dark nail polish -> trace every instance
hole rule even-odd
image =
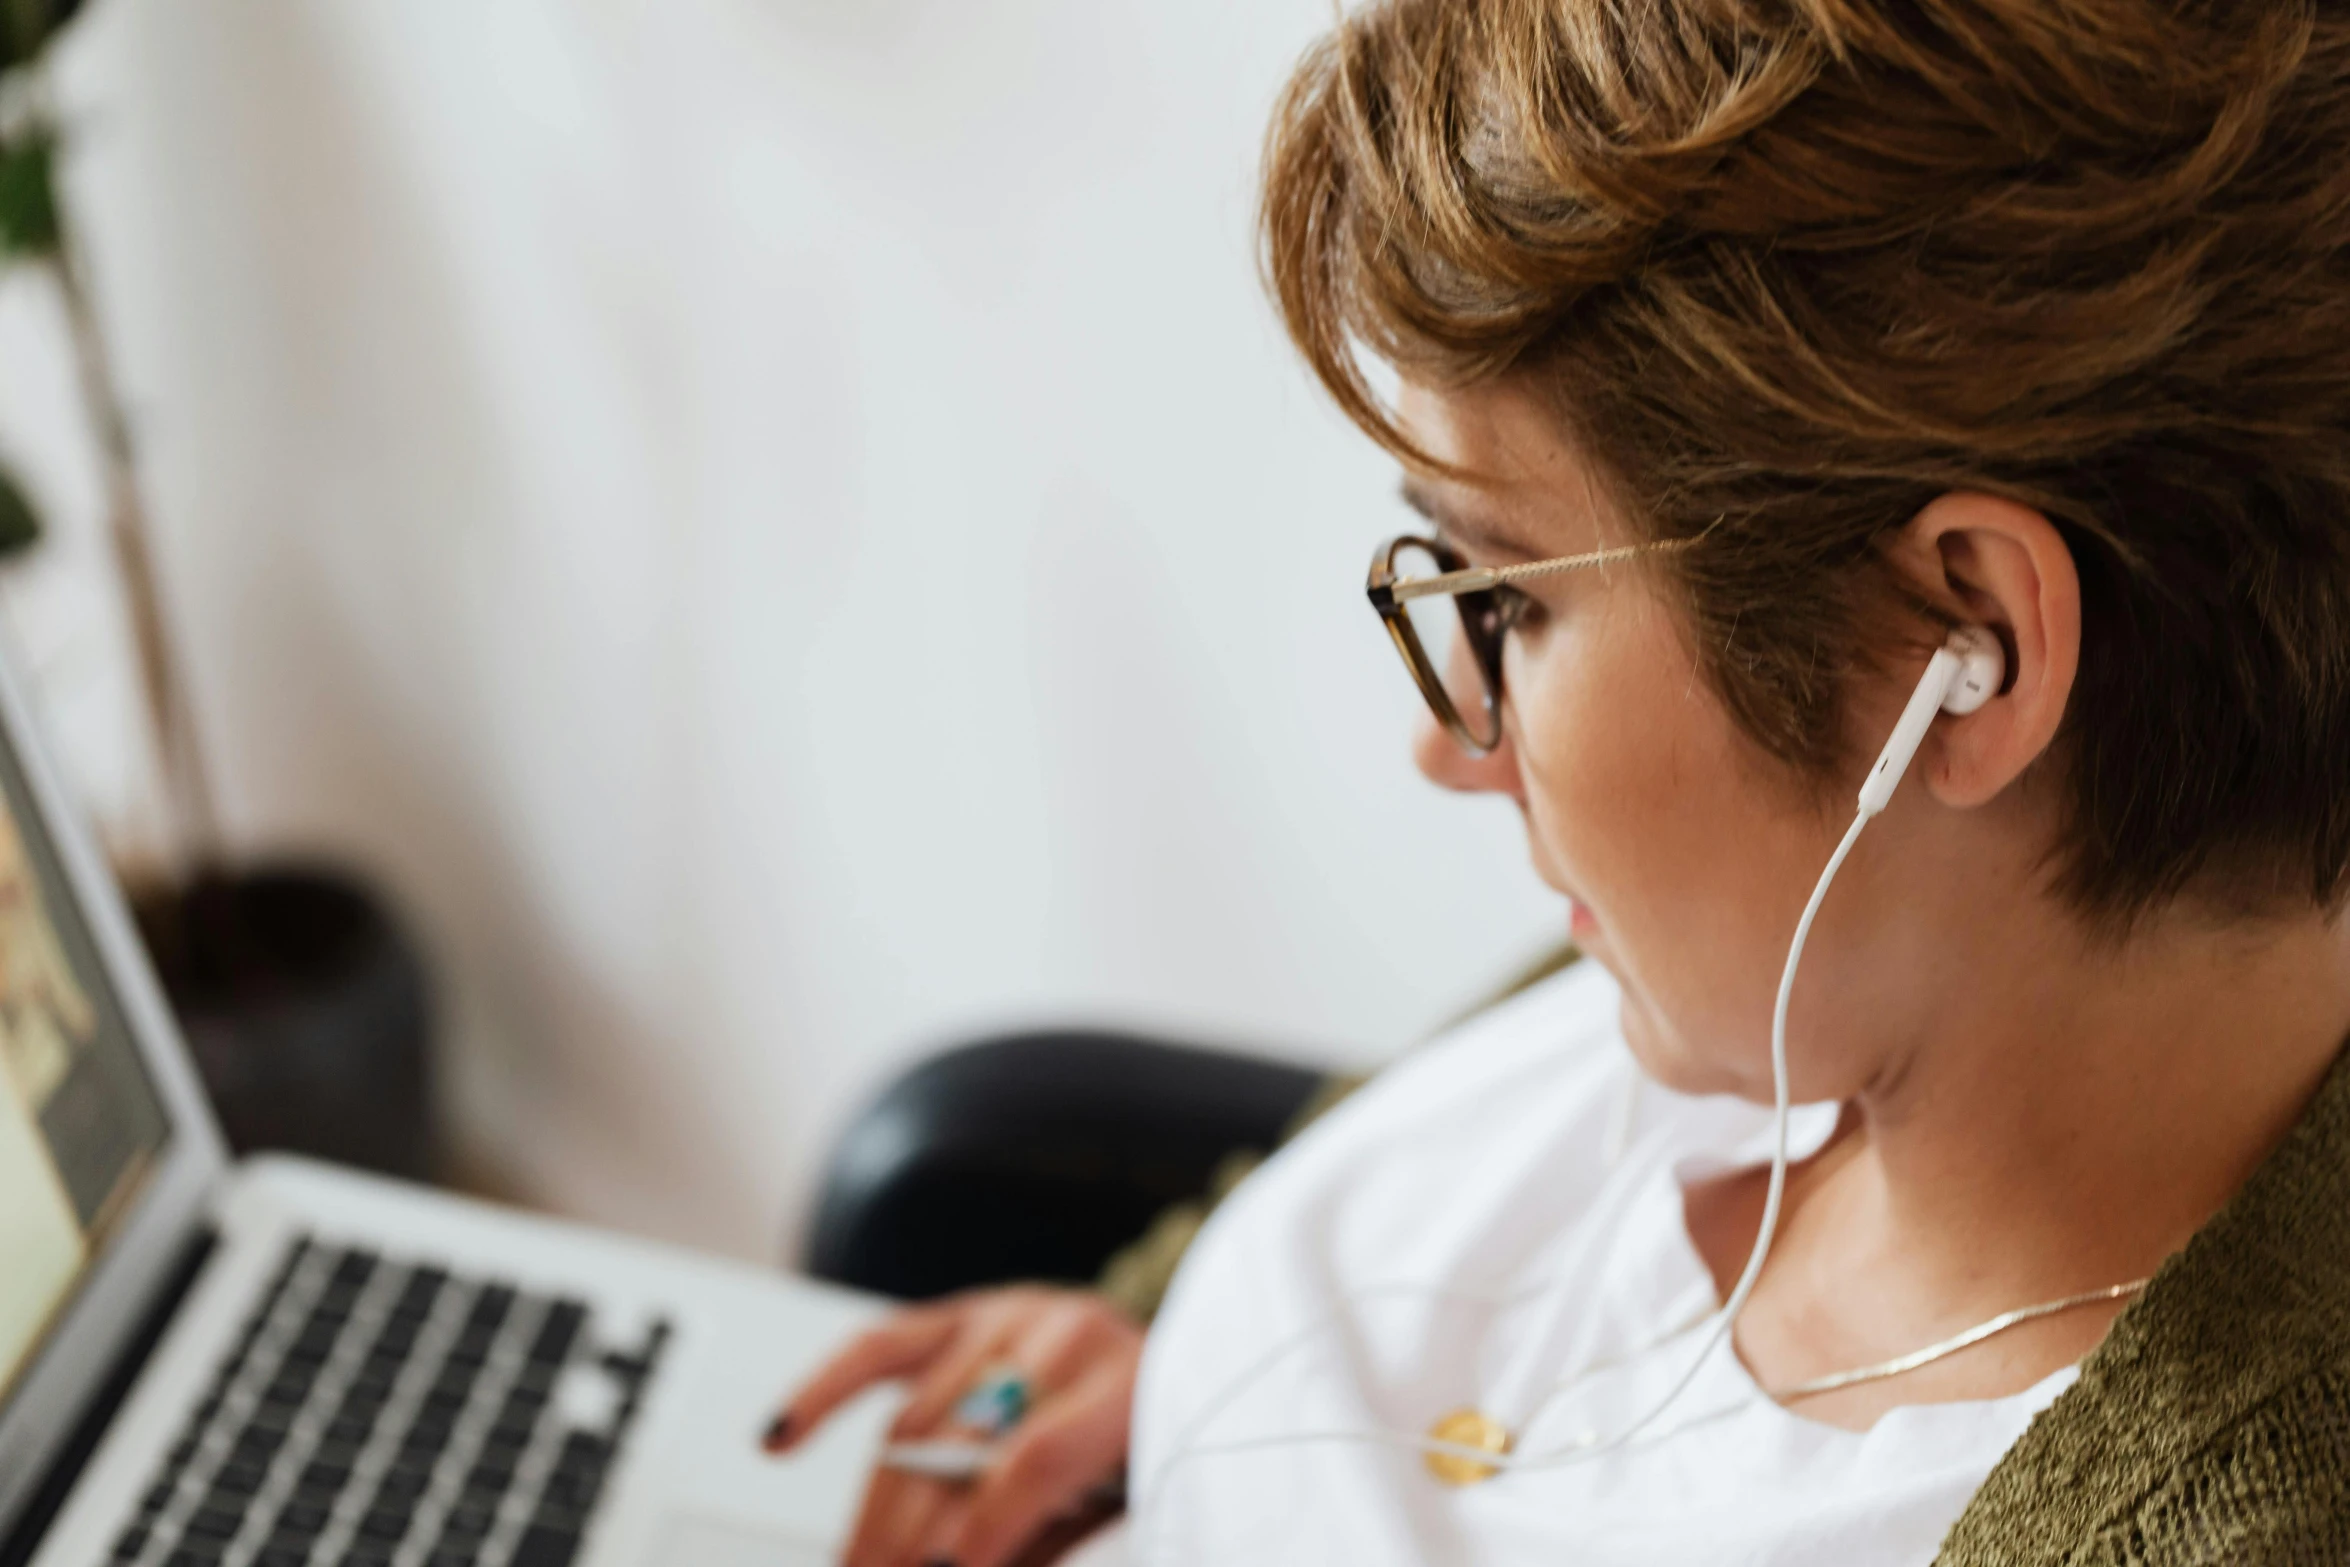
[[[795,1424],[792,1414],[787,1411],[777,1416],[765,1433],[762,1445],[769,1453],[779,1452],[791,1441]]]

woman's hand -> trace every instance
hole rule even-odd
[[[1143,1332],[1140,1326],[1101,1297],[1078,1291],[1023,1287],[981,1291],[902,1311],[852,1342],[803,1387],[775,1422],[765,1443],[772,1454],[789,1451],[843,1403],[880,1380],[911,1382],[911,1396],[891,1430],[892,1442],[972,1435],[954,1424],[955,1405],[992,1367],[1011,1367],[1028,1378],[1034,1407],[1001,1441],[995,1460],[978,1480],[963,1485],[876,1469],[843,1567],[1002,1567],[1050,1522],[1077,1507],[1093,1489],[1118,1478],[1125,1460]]]

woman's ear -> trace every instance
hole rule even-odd
[[[1937,799],[1955,808],[1982,805],[2001,793],[2054,744],[2076,677],[2080,647],[2080,584],[2071,550],[2046,515],[2006,499],[1973,492],[1952,492],[1927,505],[1903,531],[1894,547],[1895,559],[1928,597],[1965,623],[1981,626],[1999,639],[2006,655],[2006,680],[2000,692],[1973,714],[1940,718],[1920,755],[1920,776]]]

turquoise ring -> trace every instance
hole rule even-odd
[[[1026,1416],[1033,1404],[1032,1388],[1027,1376],[1013,1367],[1001,1366],[989,1369],[954,1406],[954,1420],[986,1438],[999,1437],[1016,1427]]]

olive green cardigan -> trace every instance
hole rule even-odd
[[[2350,1567],[2350,1053],[2344,1054],[2293,1132],[2227,1206],[2166,1264],[2083,1364],[2078,1381],[2041,1414],[1995,1468],[1943,1542],[1938,1567]],[[1206,1212],[1256,1164],[1256,1154],[1230,1159],[1208,1199],[1169,1211],[1141,1242],[1113,1262],[1103,1288],[1147,1319]],[[1298,1124],[1336,1103],[1353,1084],[1335,1078]],[[1572,961],[1571,952],[1535,970],[1514,990]]]
[[[1936,1567],[2219,1567],[2339,1567],[2350,1562],[2350,1053],[2336,1064],[2297,1127],[2229,1204],[2165,1265],[2083,1365],[2077,1382],[2044,1411],[1989,1476],[1944,1542]]]

